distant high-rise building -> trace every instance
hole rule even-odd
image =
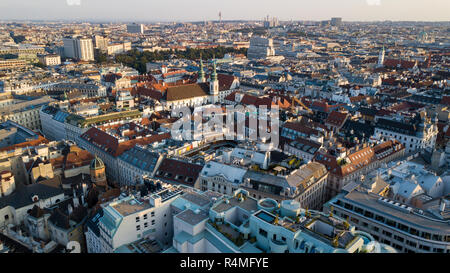
[[[379,54],[378,61],[378,67],[382,67],[384,62],[385,54],[385,50],[384,45],[383,47]]]
[[[127,27],[127,31],[128,33],[132,33],[143,34],[144,33],[144,29],[142,24],[131,23],[133,24],[128,24]]]
[[[63,38],[64,48],[64,56],[68,58],[78,59],[79,60],[86,61],[90,61],[94,60],[94,53],[92,39],[84,37],[82,38]]]
[[[330,21],[328,20],[323,20],[325,21],[320,21],[320,27],[326,27],[330,25]]]
[[[252,60],[259,59],[265,59],[268,57],[275,56],[275,50],[273,44],[273,40],[269,38],[255,37],[253,37],[250,41],[250,46],[248,50],[247,57]]]
[[[69,58],[76,58],[75,53],[76,50],[75,39],[71,38],[63,38],[64,48],[63,53],[64,57]]]
[[[340,26],[342,23],[342,18],[338,17],[333,17],[335,18],[331,18],[331,26]]]
[[[101,50],[107,50],[108,46],[108,38],[102,37],[104,36],[96,35],[95,38],[95,48],[97,48]]]
[[[78,59],[82,60],[83,61],[93,61],[94,59],[94,53],[92,39],[88,38],[81,38],[76,40],[77,50],[78,55]]]
[[[264,23],[264,27],[267,28],[275,27],[279,26],[279,22],[278,18],[275,17],[271,18],[270,19],[269,15],[265,18]]]

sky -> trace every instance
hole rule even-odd
[[[223,20],[261,20],[268,15],[277,17],[281,20],[328,20],[332,17],[342,17],[344,21],[380,21],[384,20],[403,21],[450,21],[450,0],[0,0],[0,20],[91,20],[116,22],[117,21],[153,22],[158,21],[195,21],[218,20],[219,11],[221,11]]]

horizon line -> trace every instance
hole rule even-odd
[[[73,19],[0,19],[0,23],[21,21],[24,22],[85,22],[92,23],[90,22],[103,23],[119,23],[117,22],[126,23],[174,23],[172,22],[181,23],[187,23],[210,22],[218,23],[235,22],[264,22],[260,19],[238,19],[222,20],[220,21],[216,19],[212,20],[171,20],[167,19],[155,20],[142,20],[120,19],[116,20],[104,19]],[[423,22],[430,23],[450,23],[450,19],[448,20],[438,20],[434,21],[428,20],[397,20],[391,19],[369,20],[344,20],[342,17],[332,17],[335,18],[342,18],[342,23],[349,22],[373,22],[377,23],[384,22],[393,22],[397,23],[408,22],[414,22],[419,23]],[[316,19],[314,20],[303,20],[299,19],[281,20],[280,18],[279,22],[317,22],[330,21],[331,19],[323,20]]]

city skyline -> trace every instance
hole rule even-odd
[[[32,2],[22,0],[16,1],[7,0],[0,2],[0,17],[4,20],[42,20],[51,21],[60,20],[93,21],[129,21],[152,22],[179,21],[205,21],[218,20],[221,11],[223,21],[232,20],[261,20],[267,16],[276,17],[284,21],[315,21],[326,20],[332,17],[342,17],[344,21],[449,21],[450,17],[447,12],[450,8],[450,2],[443,0],[435,0],[427,2],[416,0],[412,1],[402,0],[344,0],[340,1],[320,0],[313,3],[303,1],[283,0],[279,1],[275,4],[267,0],[260,0],[257,7],[254,0],[242,2],[230,0],[225,3],[211,3],[211,1],[201,0],[188,1],[170,0],[163,3],[145,2],[138,0],[129,0],[124,8],[122,1],[88,0],[47,0]],[[287,5],[292,8],[286,9]]]

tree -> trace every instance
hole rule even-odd
[[[98,64],[107,63],[108,61],[107,55],[105,53],[99,52],[95,58],[95,62]]]
[[[37,67],[44,68],[42,69],[46,68],[46,65],[39,61],[40,62],[35,63],[34,65]]]

